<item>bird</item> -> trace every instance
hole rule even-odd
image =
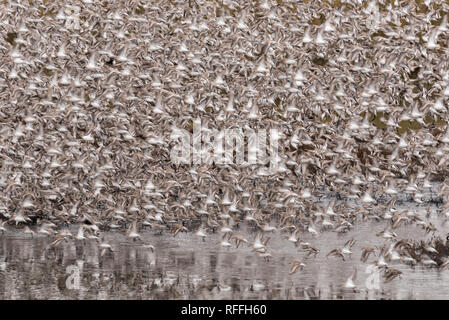
[[[387,239],[393,239],[397,238],[397,234],[391,230],[391,227],[387,227],[386,229],[376,234],[376,236],[381,237]]]
[[[205,238],[207,237],[207,234],[205,230],[204,226],[200,226],[194,233],[196,236],[201,237],[203,242],[205,242]]]
[[[228,248],[232,246],[233,245],[229,242],[231,235],[228,236],[227,233],[225,233],[222,238],[220,242],[219,241],[220,246]]]
[[[357,242],[353,239],[347,241],[341,251],[342,254],[348,254],[350,257],[352,253],[351,249],[354,245]]]
[[[399,269],[387,268],[384,273],[385,281],[386,283],[390,282],[396,278],[401,276],[402,275],[402,271],[398,270]]]
[[[126,235],[131,239],[134,241],[138,240],[137,239],[142,241],[142,237],[141,236],[138,232],[137,221],[134,221],[130,226],[128,230]]]
[[[327,257],[332,256],[339,257],[344,261],[345,261],[345,257],[343,253],[342,254],[342,249],[340,248],[336,248],[332,250],[325,256]]]
[[[248,240],[241,235],[236,234],[232,235],[232,237],[235,241],[235,245],[237,249],[238,248],[244,243],[248,243]]]
[[[351,250],[352,246],[357,242],[353,239],[351,239],[347,241],[343,247],[344,248],[336,248],[330,251],[327,255],[327,257],[332,256],[341,257],[344,262],[345,260],[345,255],[347,255],[351,256],[352,252]]]
[[[16,226],[20,223],[27,223],[32,220],[26,216],[22,211],[18,211],[13,214],[13,216],[9,219],[12,220],[14,223],[15,221]]]
[[[2,236],[6,231],[5,223],[6,225],[7,221],[2,221],[0,224],[0,231],[2,232]]]
[[[77,233],[75,237],[76,240],[85,240],[86,238],[84,234],[84,227],[82,226],[80,226]]]
[[[27,226],[26,225],[23,232],[26,234],[31,234],[32,237],[34,237],[35,232],[32,230]]]
[[[449,258],[445,258],[439,266],[439,270],[446,270],[449,266]]]
[[[98,244],[99,242],[99,247],[101,250],[101,251],[100,255],[103,256],[109,251],[110,252],[114,252],[111,245],[107,242],[106,241],[104,236],[102,236],[101,239],[97,239]]]
[[[305,266],[305,264],[299,260],[293,260],[291,263],[291,268],[290,266],[289,274],[291,275],[295,273],[300,270],[302,270]]]
[[[364,247],[362,251],[361,258],[360,260],[363,262],[366,262],[371,254],[375,253],[375,249],[372,247]]]
[[[174,237],[180,232],[184,231],[188,231],[186,227],[182,225],[178,224],[174,224],[172,228],[172,234]]]
[[[60,235],[56,236],[55,240],[50,243],[45,249],[54,248],[58,246],[63,242],[68,242],[67,238],[63,236],[58,236]]]
[[[259,252],[265,252],[266,250],[266,245],[270,238],[268,238],[264,240],[263,237],[262,233],[258,233],[256,236],[254,241],[252,245],[253,250]]]
[[[293,231],[287,238],[288,241],[292,242],[297,246],[300,241],[301,241],[299,237],[298,238],[297,233],[300,231],[297,229]]]

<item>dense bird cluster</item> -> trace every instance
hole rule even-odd
[[[413,224],[430,232],[437,231],[423,206],[430,200],[443,203],[437,212],[449,217],[447,170],[449,143],[447,102],[449,97],[448,4],[444,1],[307,1],[303,4],[288,0],[232,1],[89,1],[58,2],[31,0],[27,1],[3,1],[0,6],[0,204],[1,230],[21,227],[25,232],[57,235],[53,246],[69,239],[99,238],[102,230],[125,229],[132,239],[140,240],[139,229],[146,226],[158,232],[193,232],[205,240],[211,231],[223,233],[222,246],[249,245],[262,256],[269,257],[267,232],[286,232],[286,238],[306,251],[308,256],[315,256],[320,250],[301,240],[303,233],[344,232],[354,228],[357,220],[375,219],[390,222],[379,236],[392,241],[392,247],[383,250],[365,249],[364,256],[375,250],[379,260],[393,251],[406,262],[413,258],[407,246],[397,240],[394,230],[405,224]],[[267,174],[257,165],[216,164],[209,166],[175,165],[170,158],[173,127],[190,131],[197,117],[211,129],[238,128],[275,128],[283,131],[278,148],[283,163],[276,174]],[[244,222],[260,232],[253,243],[237,233],[237,227]],[[343,257],[351,251],[349,242],[344,248],[334,250],[329,255]],[[296,259],[292,264],[291,274],[302,269],[306,264]],[[73,236],[66,226],[79,224],[79,233]],[[412,203],[409,210],[398,210],[397,202]],[[99,240],[105,251],[111,248]],[[327,203],[322,197],[334,199]]]

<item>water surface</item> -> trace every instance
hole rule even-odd
[[[390,266],[402,271],[403,275],[387,284],[381,279],[379,290],[368,290],[365,284],[370,274],[366,272],[368,264],[377,258],[372,256],[366,264],[360,261],[361,248],[365,246],[380,246],[389,242],[375,235],[389,224],[385,221],[360,221],[348,232],[343,234],[330,231],[322,231],[317,238],[309,234],[302,234],[302,238],[321,250],[315,258],[305,258],[306,254],[285,239],[286,233],[272,232],[268,246],[272,256],[268,261],[254,253],[250,246],[224,248],[219,245],[220,234],[212,234],[204,241],[190,233],[181,233],[175,239],[171,234],[159,235],[150,230],[140,230],[144,241],[155,246],[154,252],[137,242],[131,242],[122,232],[109,232],[105,234],[114,251],[101,256],[101,251],[94,240],[80,241],[72,240],[53,250],[44,249],[54,238],[39,235],[32,237],[17,231],[11,231],[0,237],[0,299],[317,299],[449,299],[449,271],[440,271],[436,268],[430,269],[419,265],[412,267],[399,262],[390,262]],[[345,261],[334,257],[326,257],[328,252],[352,238],[357,241],[353,249],[354,254]],[[425,239],[432,236],[414,224],[396,229],[399,238],[412,239]],[[68,288],[67,281],[70,274],[66,269],[71,266],[76,266],[80,272],[79,288]],[[290,263],[293,259],[301,259],[307,266],[301,271],[289,276]],[[430,217],[442,236],[447,228],[444,221],[435,213]],[[344,289],[343,284],[356,268],[356,289]],[[244,234],[251,243],[257,234],[248,228],[242,227],[239,233]]]

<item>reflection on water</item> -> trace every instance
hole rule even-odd
[[[211,235],[205,243],[191,234],[180,234],[175,239],[168,235],[158,236],[149,231],[142,231],[143,240],[154,245],[154,252],[137,242],[132,243],[119,233],[107,233],[106,236],[114,251],[102,255],[97,242],[92,240],[82,241],[71,241],[51,250],[43,250],[53,239],[46,237],[30,237],[18,232],[8,233],[0,237],[0,299],[317,299],[407,299],[424,298],[449,299],[449,271],[440,271],[419,266],[412,267],[399,263],[390,262],[393,267],[402,270],[403,275],[389,283],[381,282],[380,290],[368,290],[365,284],[369,275],[365,272],[368,265],[360,261],[361,248],[368,245],[382,245],[386,241],[374,235],[385,228],[385,222],[360,222],[355,229],[343,234],[323,232],[317,238],[304,236],[305,240],[321,250],[316,258],[305,259],[306,254],[284,239],[284,235],[274,233],[269,243],[272,255],[268,261],[253,253],[250,247],[223,248],[218,245],[220,235]],[[350,238],[356,239],[352,257],[345,261],[332,257],[326,258],[326,254],[335,247],[343,244]],[[410,226],[397,230],[399,238],[426,238],[424,230]],[[302,271],[289,276],[290,262],[297,258],[305,262],[306,266]],[[79,270],[79,287],[67,285],[71,272],[66,272],[71,265]],[[355,268],[357,268],[356,289],[344,289],[342,285]],[[247,237],[252,240],[256,235],[248,231]],[[439,221],[439,231],[446,227]]]

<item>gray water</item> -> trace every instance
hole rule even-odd
[[[175,239],[171,234],[159,235],[150,230],[140,230],[144,241],[155,246],[154,252],[137,242],[133,242],[120,232],[104,233],[115,251],[101,256],[99,246],[94,240],[80,241],[73,240],[53,250],[44,250],[54,237],[38,236],[31,237],[18,231],[10,231],[0,237],[0,299],[317,299],[449,299],[449,272],[417,265],[412,267],[399,262],[389,262],[390,266],[402,271],[403,275],[389,283],[380,282],[380,290],[369,290],[365,284],[369,275],[366,271],[367,267],[376,257],[371,257],[366,264],[360,261],[361,247],[381,245],[389,242],[375,235],[389,225],[387,221],[360,221],[349,232],[342,234],[330,231],[321,232],[317,237],[303,233],[302,238],[321,250],[315,258],[305,259],[306,254],[284,239],[286,234],[276,231],[267,245],[272,256],[268,261],[254,253],[249,245],[238,248],[224,248],[218,244],[221,238],[219,234],[210,234],[205,242],[191,233],[181,233]],[[341,246],[351,237],[357,241],[353,249],[354,254],[345,261],[334,257],[325,257],[335,247]],[[430,237],[420,227],[409,225],[396,229],[399,238],[420,240]],[[74,288],[66,284],[71,272],[67,272],[68,266],[77,266],[80,276],[79,286]],[[439,235],[444,235],[449,226],[436,213],[430,217],[439,231]],[[290,262],[297,258],[307,264],[302,271],[289,275]],[[356,268],[355,290],[343,288],[344,282]],[[239,233],[244,234],[251,243],[255,237],[255,232],[242,228]]]

